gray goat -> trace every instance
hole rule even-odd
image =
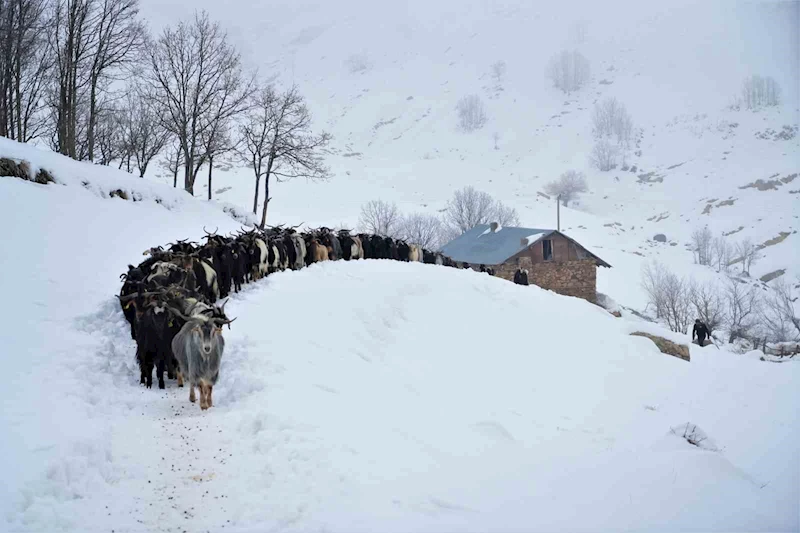
[[[212,406],[212,390],[218,378],[221,360],[224,349],[224,339],[220,330],[224,324],[229,324],[233,321],[221,316],[210,316],[206,314],[198,313],[187,317],[177,310],[171,307],[173,313],[186,321],[181,329],[172,340],[172,349],[179,366],[179,378],[187,382],[190,390],[189,402],[195,402],[195,386],[200,390],[200,408],[205,410]]]

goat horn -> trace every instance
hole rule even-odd
[[[237,316],[236,318],[228,320],[228,319],[215,318],[211,320],[221,326],[226,325],[228,325],[230,331],[230,324],[238,318]]]
[[[191,320],[191,318],[186,316],[180,311],[174,307],[167,305],[167,309],[172,313],[187,322]]]

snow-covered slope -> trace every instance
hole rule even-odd
[[[266,79],[284,85],[296,82],[308,101],[318,127],[333,132],[335,154],[328,159],[335,176],[329,183],[283,182],[272,187],[271,220],[294,224],[355,226],[361,203],[379,198],[397,203],[404,211],[438,212],[457,189],[470,184],[518,208],[525,227],[555,227],[554,202],[539,195],[547,183],[569,168],[587,172],[590,190],[574,208],[561,210],[564,229],[619,269],[600,273],[600,288],[629,306],[644,307],[638,286],[639,268],[646,259],[656,258],[682,272],[690,273],[691,254],[685,249],[692,231],[707,224],[716,235],[728,232],[731,243],[747,238],[760,245],[788,233],[788,238],[761,251],[764,257],[750,272],[755,278],[783,268],[790,280],[800,273],[797,266],[800,177],[767,191],[744,187],[759,180],[772,180],[800,172],[800,137],[781,139],[774,134],[798,125],[799,5],[795,2],[493,2],[471,1],[403,2],[270,2],[268,8],[236,1],[201,4],[223,23],[247,59]],[[626,106],[641,137],[626,159],[637,171],[598,172],[588,165],[593,142],[591,119],[594,103],[611,95]],[[545,75],[547,60],[562,49],[579,49],[591,62],[592,78],[588,86],[568,96],[554,89]],[[726,109],[740,91],[743,78],[752,74],[772,75],[783,87],[784,106],[756,113]],[[252,180],[248,169],[221,171],[216,178],[221,199],[244,206],[252,206]],[[482,97],[489,120],[484,128],[468,135],[457,130],[455,105],[468,93]],[[145,4],[144,14],[159,25],[187,16],[181,2]],[[503,60],[508,72],[498,81],[491,76],[491,64]],[[661,232],[677,246],[657,245],[650,239]]]
[[[147,190],[166,202],[112,200],[75,184],[41,186],[13,178],[0,178],[0,224],[6,229],[0,286],[4,299],[0,335],[5,382],[0,391],[0,467],[5,473],[0,508],[1,530],[48,531],[480,530],[787,530],[797,528],[800,460],[791,447],[800,437],[796,408],[800,386],[800,366],[764,363],[708,348],[692,348],[691,364],[660,353],[649,340],[627,335],[633,326],[584,301],[466,271],[385,261],[339,262],[273,275],[233,298],[225,310],[238,319],[225,334],[227,344],[213,409],[203,412],[187,401],[187,389],[145,390],[138,385],[132,340],[115,298],[119,274],[149,246],[180,238],[198,238],[204,224],[229,232],[239,224],[217,207],[151,183]],[[110,183],[134,191],[142,181],[16,147],[37,166],[52,164],[54,175],[84,176],[96,191]],[[688,423],[702,439],[696,447],[683,438]]]
[[[231,232],[241,225],[217,205],[196,200],[183,193],[106,168],[83,163],[0,138],[0,156],[29,161],[33,168],[45,168],[55,176],[56,184],[41,185],[10,177],[0,177],[0,227],[4,228],[3,251],[0,255],[0,292],[4,301],[0,314],[0,356],[8,382],[3,388],[0,415],[0,464],[6,476],[0,490],[4,520],[15,517],[7,512],[34,505],[38,512],[38,530],[51,529],[47,522],[50,511],[41,509],[75,497],[81,489],[101,480],[110,481],[108,437],[114,422],[98,415],[108,400],[106,395],[114,393],[112,367],[133,361],[131,352],[112,357],[101,351],[91,336],[76,330],[76,317],[96,312],[99,304],[119,292],[119,275],[127,270],[127,264],[141,262],[144,249],[180,238],[201,239],[203,225]],[[131,200],[108,196],[114,190],[123,191]]]

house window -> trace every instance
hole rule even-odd
[[[544,261],[549,261],[553,259],[552,246],[552,241],[548,239],[548,240],[542,240],[543,258]]]

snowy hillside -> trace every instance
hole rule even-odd
[[[240,1],[202,5],[228,28],[247,60],[260,71],[262,77],[284,86],[295,82],[307,98],[317,126],[334,133],[334,154],[328,159],[335,176],[329,183],[283,182],[272,187],[271,221],[313,225],[356,224],[361,203],[378,198],[397,203],[403,211],[440,212],[455,190],[470,184],[518,208],[524,227],[555,227],[554,201],[540,196],[545,184],[570,168],[587,172],[590,190],[574,207],[562,211],[562,223],[567,232],[620,270],[601,272],[599,289],[636,308],[644,306],[637,284],[639,267],[647,258],[656,258],[681,271],[691,271],[692,255],[685,249],[692,231],[707,224],[716,236],[726,233],[731,242],[747,239],[766,246],[751,273],[756,278],[785,268],[789,280],[800,274],[797,265],[800,176],[800,137],[782,138],[779,133],[800,123],[798,96],[798,3],[786,2],[557,3],[551,6],[530,2],[346,2],[274,2],[262,10]],[[590,168],[593,105],[611,95],[625,105],[642,137],[629,151],[626,163],[636,170],[601,172]],[[575,48],[589,59],[592,75],[588,86],[568,96],[555,89],[545,75],[548,60],[562,49]],[[775,77],[783,88],[783,107],[759,112],[729,110],[746,76],[758,73]],[[247,168],[218,172],[215,188],[220,199],[246,207],[252,206],[252,179]],[[461,96],[477,94],[485,104],[489,121],[483,129],[470,133],[459,132],[455,107]],[[158,26],[186,15],[181,2],[159,3],[143,12]],[[492,76],[492,64],[503,60],[507,71],[499,79]],[[765,191],[747,185],[784,179]],[[653,243],[652,236],[664,233],[673,245]]]
[[[0,177],[0,223],[6,230],[0,289],[5,298],[0,334],[6,383],[0,392],[0,466],[4,473],[0,515],[2,531],[211,531],[544,530],[788,530],[797,528],[800,458],[790,450],[800,436],[797,415],[800,366],[768,363],[692,345],[690,363],[661,354],[649,340],[627,334],[640,326],[583,301],[467,271],[377,260],[331,263],[274,275],[245,289],[225,309],[237,321],[224,333],[227,343],[213,409],[202,413],[171,380],[166,390],[144,389],[138,383],[133,343],[116,299],[120,274],[150,246],[181,238],[199,238],[203,224],[231,232],[240,225],[217,206],[139,179],[5,142],[0,149],[51,171],[59,183],[40,185],[13,178]],[[108,185],[142,197],[140,202],[106,197]]]

